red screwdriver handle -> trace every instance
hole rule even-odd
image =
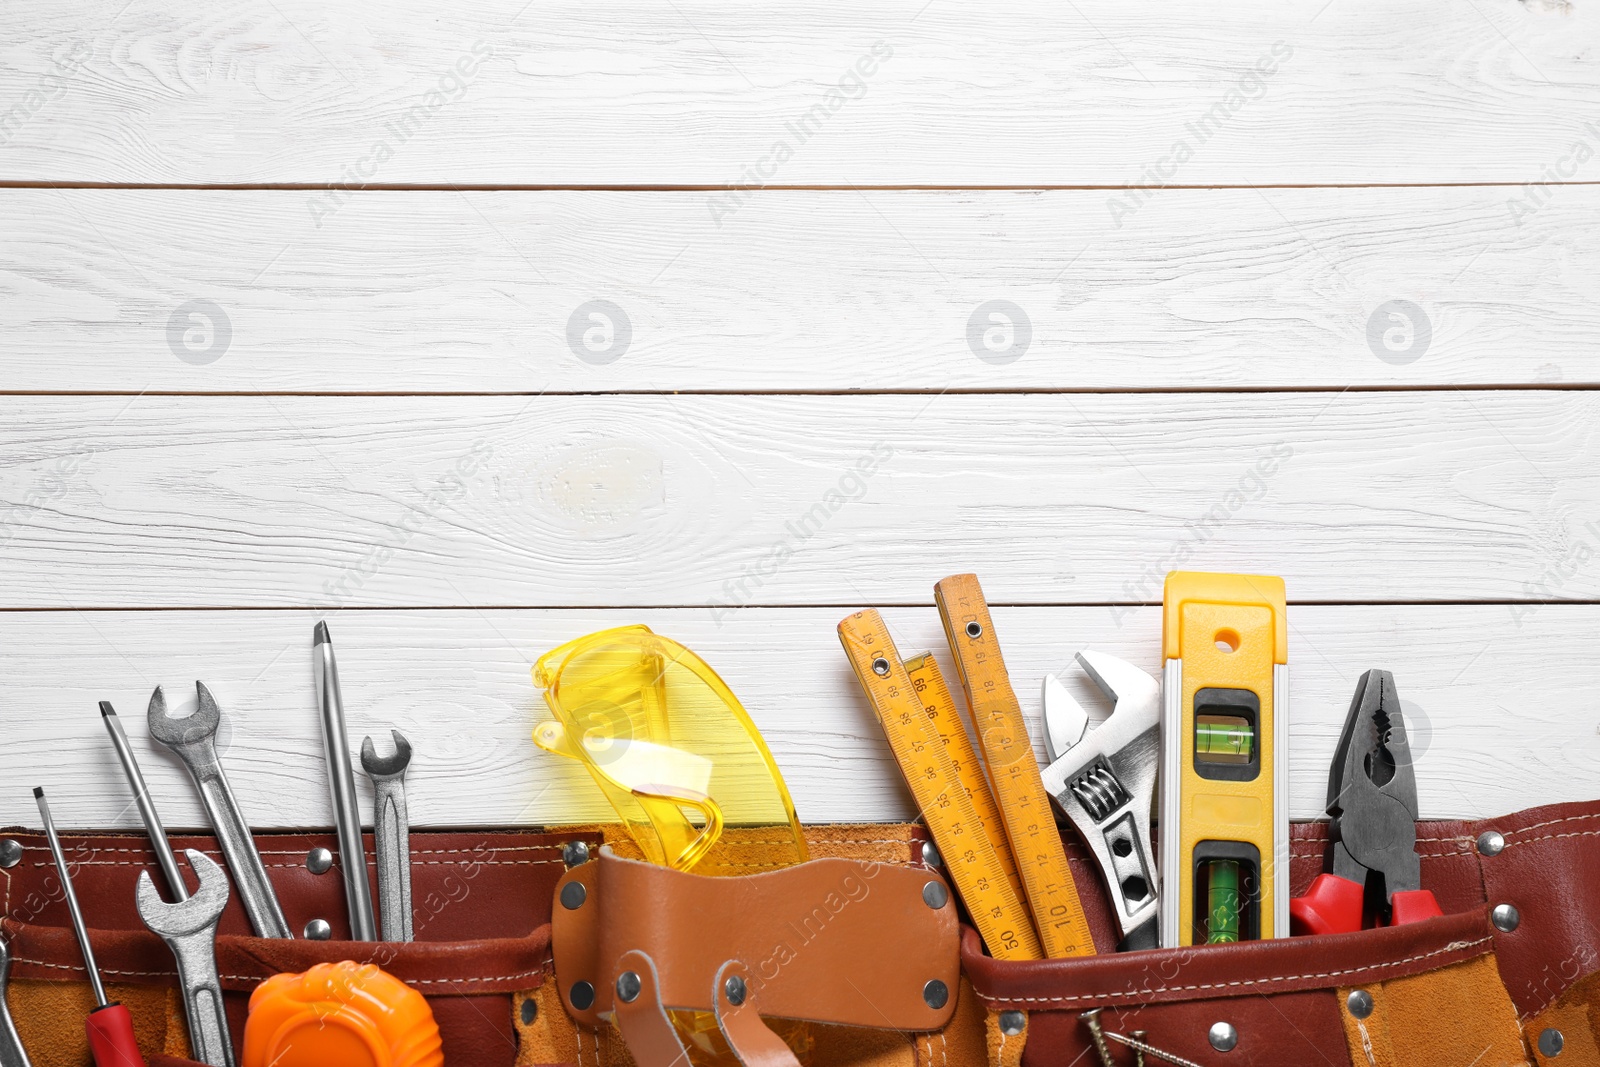
[[[1442,912],[1432,892],[1427,890],[1413,890],[1393,892],[1391,899],[1391,925],[1396,926],[1403,925],[1441,916]]]
[[[96,1067],[147,1067],[137,1044],[130,1015],[126,1007],[118,1003],[110,1003],[94,1010],[87,1016],[86,1029]]]
[[[1362,929],[1365,886],[1333,874],[1324,873],[1317,876],[1304,896],[1293,898],[1290,902],[1291,933],[1296,935],[1352,932]]]

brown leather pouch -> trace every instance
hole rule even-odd
[[[959,979],[956,906],[944,881],[931,871],[856,859],[822,859],[758,874],[712,877],[687,874],[620,857],[606,848],[598,860],[568,871],[558,888],[552,938],[560,994],[574,1018],[593,1028],[612,1015],[639,1067],[665,1067],[690,1061],[688,1051],[668,1012],[697,1012],[715,1019],[720,1039],[742,1064],[764,1067],[798,1065],[797,1053],[762,1017],[909,1031],[940,1031],[953,1016]]]
[[[1600,1064],[1600,892],[1600,803],[1545,807],[1482,822],[1424,822],[1417,825],[1424,886],[1433,891],[1446,915],[1410,926],[1234,945],[1102,955],[1091,959],[1013,963],[989,959],[971,930],[964,931],[962,964],[989,1011],[990,1061],[1023,1066],[1099,1062],[1084,1012],[1099,1008],[1101,1029],[1126,1037],[1142,1030],[1151,1046],[1196,1064],[1330,1064],[1339,1067],[1444,1067],[1462,1064]],[[1292,889],[1301,894],[1321,869],[1327,843],[1325,822],[1293,826]],[[1108,1045],[1116,1062],[1133,1064],[1133,1052],[1111,1037]],[[1103,922],[1099,894],[1090,894],[1097,929]]]
[[[551,981],[550,919],[567,843],[582,841],[595,856],[608,832],[580,827],[550,833],[500,832],[412,833],[415,942],[403,945],[349,942],[339,873],[311,874],[305,862],[311,848],[336,848],[331,834],[257,834],[257,844],[292,930],[320,917],[333,925],[333,941],[255,939],[235,896],[220,921],[217,955],[235,1049],[241,1046],[249,994],[262,979],[280,971],[301,971],[318,962],[346,959],[376,962],[426,995],[439,1023],[447,1065],[469,1067],[630,1064],[627,1048],[610,1026],[576,1022]],[[150,1062],[180,1063],[189,1052],[171,953],[143,925],[134,906],[137,874],[156,865],[147,839],[133,835],[67,836],[65,849],[109,994],[129,1007],[142,1048]],[[8,937],[15,957],[6,996],[35,1067],[79,1067],[89,1061],[83,1025],[91,997],[49,852],[40,834],[0,830],[23,845],[20,862],[0,872]],[[982,1059],[983,1012],[970,990],[957,985],[953,920],[944,947],[954,1024],[933,1032],[904,1033],[827,1024],[793,1024],[787,1031],[815,1067],[906,1067],[940,1058],[948,1064]],[[919,828],[900,826],[818,826],[806,830],[811,853],[836,863],[895,866],[870,881],[872,892],[898,878],[927,883],[928,872],[908,870],[921,855]],[[775,866],[764,831],[729,830],[713,858],[726,871],[768,872]],[[172,846],[196,848],[223,862],[210,837],[173,836]],[[734,875],[716,880],[730,886],[755,881]],[[874,931],[873,937],[892,943],[892,928]],[[855,913],[886,915],[876,903]],[[626,854],[631,842],[620,838],[612,846]]]

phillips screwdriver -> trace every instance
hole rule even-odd
[[[73,928],[81,949],[96,1005],[87,1018],[86,1029],[95,1064],[99,1067],[147,1067],[136,1043],[130,1013],[121,1003],[108,1001],[92,950],[84,920],[71,881],[67,865],[42,787],[35,787],[34,793],[54,862],[60,877]]]
[[[313,672],[340,854],[340,862],[346,894],[352,940],[377,941],[378,935],[364,851],[364,844],[336,660],[327,625],[320,620],[314,629]]]
[[[189,898],[187,887],[170,848],[164,827],[155,808],[134,754],[115,710],[109,702],[101,701],[99,707],[104,721],[134,794],[135,801],[151,841],[155,855],[175,900],[181,902]]]

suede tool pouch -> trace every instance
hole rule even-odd
[[[1118,1040],[1143,1032],[1146,1044],[1182,1062],[1207,1065],[1328,1064],[1338,1067],[1498,1067],[1505,1064],[1600,1064],[1600,804],[1585,803],[1540,808],[1481,822],[1421,822],[1416,833],[1424,886],[1438,899],[1445,916],[1406,926],[1237,944],[1102,955],[1089,959],[1007,963],[984,956],[976,934],[964,929],[963,966],[988,1013],[990,1063],[1025,1066],[1100,1062],[1085,1013],[1094,1010],[1113,1062],[1134,1064],[1135,1049]],[[1291,883],[1298,895],[1321,870],[1327,844],[1325,822],[1293,826]]]

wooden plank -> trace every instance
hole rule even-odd
[[[896,820],[912,816],[912,805],[833,633],[846,608],[753,609],[721,624],[706,610],[344,612],[332,617],[352,742],[399,727],[417,750],[408,786],[413,821],[426,826],[545,824],[606,818],[608,808],[579,768],[537,750],[529,738],[534,723],[548,715],[528,675],[533,659],[560,641],[607,626],[641,621],[690,645],[726,678],[764,732],[806,821]],[[314,613],[297,612],[1,613],[0,707],[7,708],[7,743],[0,747],[0,824],[37,824],[28,787],[45,783],[64,826],[138,828],[137,819],[96,710],[97,700],[112,699],[125,722],[164,817],[172,827],[202,826],[204,817],[178,763],[148,740],[143,715],[152,687],[161,683],[178,711],[193,704],[193,679],[204,679],[223,709],[222,758],[248,818],[260,828],[331,825],[308,658]],[[1311,606],[1292,608],[1292,814],[1318,818],[1325,800],[1327,767],[1355,681],[1370,666],[1393,669],[1409,718],[1423,817],[1486,817],[1542,803],[1600,797],[1600,765],[1593,758],[1592,640],[1600,615],[1597,606],[1550,605],[1513,620],[1513,608],[1486,606]],[[1036,740],[1042,677],[1070,667],[1073,650],[1088,644],[1159,673],[1159,608],[1138,608],[1116,625],[1105,608],[1010,608],[994,612],[1009,666]],[[886,610],[902,651],[935,648],[950,667],[933,607]],[[1074,678],[1075,690],[1098,717],[1108,710]]]
[[[609,5],[489,0],[442,23],[424,0],[327,5],[311,0],[242,3],[15,0],[0,10],[0,181],[249,184],[267,183],[688,184],[738,190],[754,184],[1025,184],[1080,185],[1537,181],[1590,132],[1600,73],[1587,57],[1600,41],[1600,19],[1588,4],[1398,0],[1389,3],[1255,0],[1224,6],[1194,2],[1148,9],[1107,0],[1060,6],[1009,0],[979,6],[892,0],[853,5],[639,0]]]
[[[496,392],[647,390],[1115,389],[1600,382],[1589,348],[1600,322],[1587,282],[1600,273],[1600,187],[1563,190],[1517,224],[1502,188],[1170,190],[1116,228],[1098,192],[773,192],[749,203],[735,230],[717,230],[696,193],[358,193],[321,229],[306,211],[312,192],[0,190],[0,389],[41,391]],[[1027,334],[995,332],[984,306],[1010,300]],[[600,333],[581,308],[609,300],[628,335]],[[1417,329],[1381,308],[1409,300]]]
[[[1592,599],[1600,595],[1600,515],[1600,393],[1524,390],[1501,392],[863,396],[265,397],[11,397],[1,426],[0,603],[11,607],[724,606],[927,602],[934,578],[977,569],[995,603],[1155,603],[1167,569],[1263,570],[1284,575],[1295,601]]]

